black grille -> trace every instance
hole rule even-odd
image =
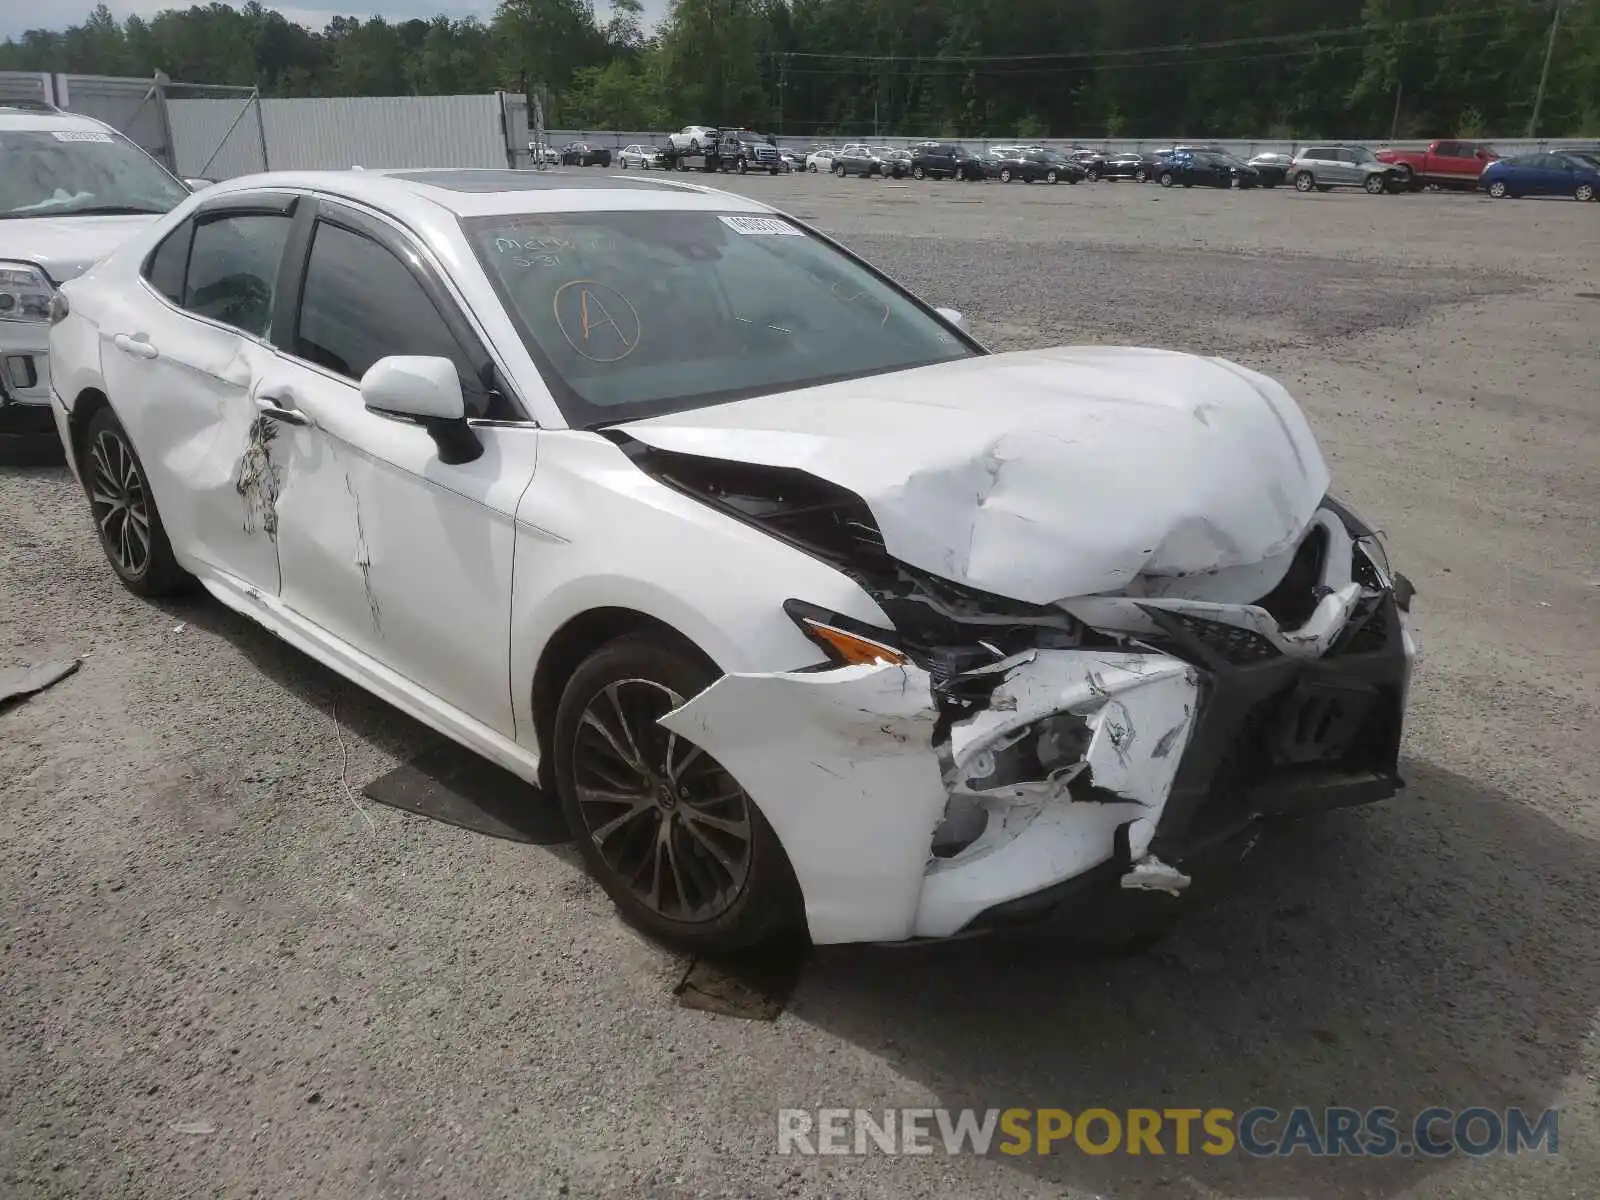
[[[1185,613],[1146,607],[1147,614],[1170,633],[1179,634],[1181,640],[1192,645],[1196,644],[1210,654],[1231,665],[1246,665],[1264,662],[1280,657],[1281,652],[1271,641],[1254,631],[1201,618]]]
[[[1334,646],[1333,653],[1343,655],[1367,654],[1382,651],[1388,646],[1391,629],[1390,607],[1380,599],[1370,611],[1359,611],[1352,620],[1350,627]]]

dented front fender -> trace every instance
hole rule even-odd
[[[926,670],[881,663],[826,671],[728,675],[663,719],[662,725],[707,750],[741,782],[783,843],[802,891],[811,937],[819,943],[941,937],[958,932],[983,910],[1074,877],[1114,857],[1119,827],[1142,819],[1157,825],[1198,708],[1198,680],[1192,668],[1164,655],[1044,649],[987,668],[999,680],[977,710],[953,720]],[[972,823],[974,835],[953,854],[935,853],[935,833],[957,817]]]

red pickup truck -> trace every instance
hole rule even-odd
[[[1484,168],[1499,157],[1494,148],[1486,143],[1454,140],[1434,141],[1425,151],[1385,149],[1377,153],[1378,160],[1398,167],[1401,185],[1416,190],[1430,184],[1444,187],[1474,189]]]

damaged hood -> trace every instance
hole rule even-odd
[[[630,436],[661,450],[804,471],[856,493],[871,509],[890,555],[909,565],[996,595],[1039,604],[1123,589],[1139,575],[1181,576],[1255,564],[1282,553],[1301,538],[1329,486],[1329,473],[1302,412],[1284,389],[1270,378],[1222,360],[1147,349],[1092,347],[989,355],[632,422],[623,427]]]
[[[41,268],[53,283],[57,285],[76,278],[148,226],[161,219],[161,214],[69,217],[23,216],[0,220],[0,260],[29,262]]]

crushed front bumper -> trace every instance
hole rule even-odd
[[[1260,606],[1116,597],[1100,603],[1098,628],[1136,629],[1122,648],[1036,649],[957,676],[937,678],[918,666],[882,663],[825,670],[726,676],[662,720],[663,726],[703,747],[740,781],[782,841],[802,891],[811,937],[818,943],[938,938],[1050,919],[1094,895],[1121,895],[1133,906],[1171,903],[1208,864],[1247,845],[1262,820],[1367,803],[1395,794],[1402,723],[1415,648],[1391,580],[1352,580],[1350,540],[1334,537],[1317,604],[1296,630],[1284,632]]]

